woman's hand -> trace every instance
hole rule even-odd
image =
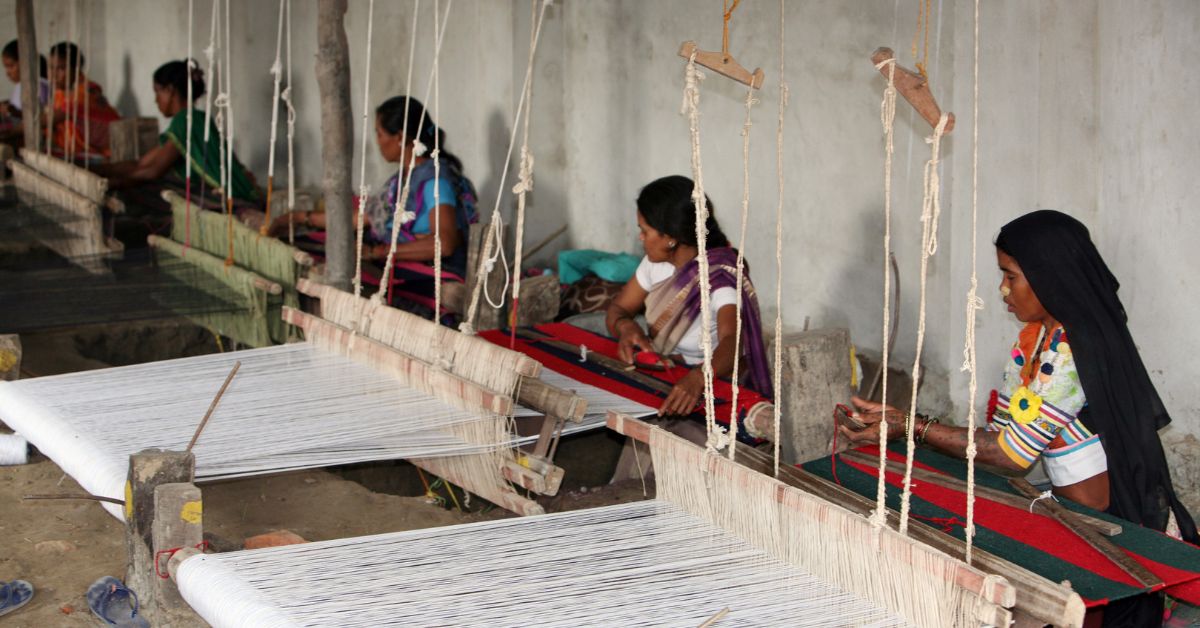
[[[857,411],[852,415],[867,426],[863,428],[856,430],[844,425],[838,425],[839,431],[854,445],[878,443],[880,426],[886,421],[888,440],[904,436],[905,430],[906,414],[892,407],[881,403],[869,401],[853,396],[851,400]]]
[[[688,415],[695,409],[704,390],[704,384],[702,368],[698,367],[693,369],[675,384],[668,396],[658,410],[658,416],[679,415]]]
[[[619,337],[618,342],[618,358],[629,365],[634,363],[635,354],[639,351],[654,351],[651,340],[646,335],[639,324],[631,318],[625,318],[618,322]]]

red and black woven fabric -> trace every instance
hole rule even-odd
[[[547,343],[517,336],[515,349],[537,360],[547,368],[573,379],[654,408],[659,407],[667,395],[640,382],[625,371],[610,369],[590,361],[580,361],[580,350],[568,351]],[[617,343],[613,340],[564,323],[550,323],[531,328],[540,334],[576,347],[586,347],[589,352],[597,353],[617,359]],[[731,412],[732,387],[729,381],[718,379],[714,383],[716,421],[721,425],[728,426]],[[756,442],[743,431],[742,422],[754,406],[770,400],[747,388],[739,387],[737,403],[739,422],[739,438],[744,441]],[[663,371],[638,370],[640,374],[654,377],[670,384],[677,382],[691,370],[687,367],[677,366]],[[509,347],[510,337],[506,330],[481,331],[480,336],[500,346]],[[703,409],[699,407],[695,413],[703,418]]]
[[[1028,569],[1054,582],[1069,581],[1090,608],[1150,591],[1065,526],[1045,516],[982,498],[976,495],[974,544],[978,547]],[[1200,549],[1161,533],[1079,505],[1064,499],[1060,502],[1071,510],[1122,524],[1123,532],[1109,539],[1165,582],[1166,594],[1194,605],[1200,602]],[[964,493],[914,479],[910,510],[914,519],[937,527],[961,539],[964,535],[966,501]],[[877,468],[838,456],[818,459],[799,466],[864,496],[876,498]],[[917,451],[915,466],[961,479],[966,477],[966,462],[923,449]],[[1016,494],[1002,477],[977,468],[975,478],[978,485]],[[903,478],[898,474],[887,472],[888,507],[899,509]],[[904,462],[902,443],[893,443],[888,452],[889,459]],[[877,456],[878,447],[867,446],[857,450]]]

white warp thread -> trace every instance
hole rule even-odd
[[[492,451],[521,442],[510,433],[488,442],[465,443],[448,427],[478,424],[490,418],[453,407],[426,394],[399,385],[395,379],[369,367],[303,342],[264,348],[10,382],[0,383],[0,418],[32,442],[92,494],[121,498],[130,454],[149,447],[177,448],[185,446],[234,361],[243,363],[196,446],[198,479],[214,479],[375,460],[449,455]],[[653,409],[543,369],[541,379],[552,386],[574,390],[588,401],[588,420],[570,431],[602,426],[608,409],[639,415],[652,414]],[[534,416],[534,411],[518,407],[515,416]]]
[[[182,595],[203,618],[217,626],[368,626],[415,625],[498,626],[532,622],[547,626],[698,626],[727,604],[732,609],[720,626],[901,626],[905,622],[877,605],[841,590],[668,503],[652,500],[576,511],[249,551],[195,556],[184,561],[177,576]],[[718,585],[736,597],[730,605],[713,595]],[[337,595],[311,595],[313,581]]]
[[[20,465],[28,462],[28,443],[25,438],[17,434],[0,434],[0,466]]]
[[[968,398],[967,439],[966,453],[967,477],[965,544],[964,562],[971,564],[973,551],[975,492],[975,459],[977,452],[975,437],[977,410],[975,403],[978,385],[977,378],[976,333],[977,312],[984,307],[983,301],[977,296],[978,280],[977,272],[978,226],[978,117],[979,91],[979,0],[974,0],[973,96],[972,128],[973,132],[972,173],[971,272],[970,285],[966,299],[966,321],[964,337],[964,362],[962,369],[969,372]]]
[[[774,330],[774,357],[773,388],[777,399],[782,399],[782,338],[783,334],[782,313],[782,291],[783,257],[782,252],[784,191],[785,187],[783,149],[784,141],[784,115],[788,103],[789,89],[784,77],[785,63],[785,1],[780,0],[780,40],[778,118],[776,145],[777,177],[776,245],[775,250],[777,269],[775,297],[776,311]],[[774,476],[778,477],[780,469],[781,431],[781,403],[775,403],[773,415],[773,450]]]
[[[730,405],[732,409],[730,415],[729,442],[727,456],[735,460],[738,428],[737,403],[739,392],[738,378],[741,349],[742,314],[743,309],[744,259],[749,208],[749,141],[752,124],[751,114],[753,106],[759,102],[754,96],[754,87],[748,87],[745,102],[746,113],[742,131],[743,141],[743,179],[742,202],[740,218],[740,234],[736,264],[736,283],[734,352],[731,382],[732,391]],[[772,440],[778,440],[777,436],[772,436]]]

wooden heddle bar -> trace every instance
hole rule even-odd
[[[91,272],[107,272],[99,260],[107,257],[120,256],[125,248],[119,241],[108,238],[104,235],[103,218],[99,205],[57,181],[20,162],[12,161],[8,163],[13,171],[14,183],[19,193],[28,196],[26,202],[34,206],[33,211],[44,212],[36,206],[42,203],[54,206],[67,214],[69,218],[58,217],[55,221],[61,230],[61,236],[54,234],[35,234],[36,239],[48,248],[68,259],[82,260],[81,265]]]

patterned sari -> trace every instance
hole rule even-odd
[[[699,266],[698,257],[680,268],[673,277],[654,288],[646,298],[646,316],[655,351],[662,355],[671,355],[680,340],[701,316]],[[756,294],[747,270],[743,269],[741,350],[740,359],[746,370],[740,379],[742,383],[767,398],[773,398],[773,388],[762,335],[761,318]],[[736,289],[737,251],[731,247],[708,249],[709,279],[711,291],[726,287]]]

